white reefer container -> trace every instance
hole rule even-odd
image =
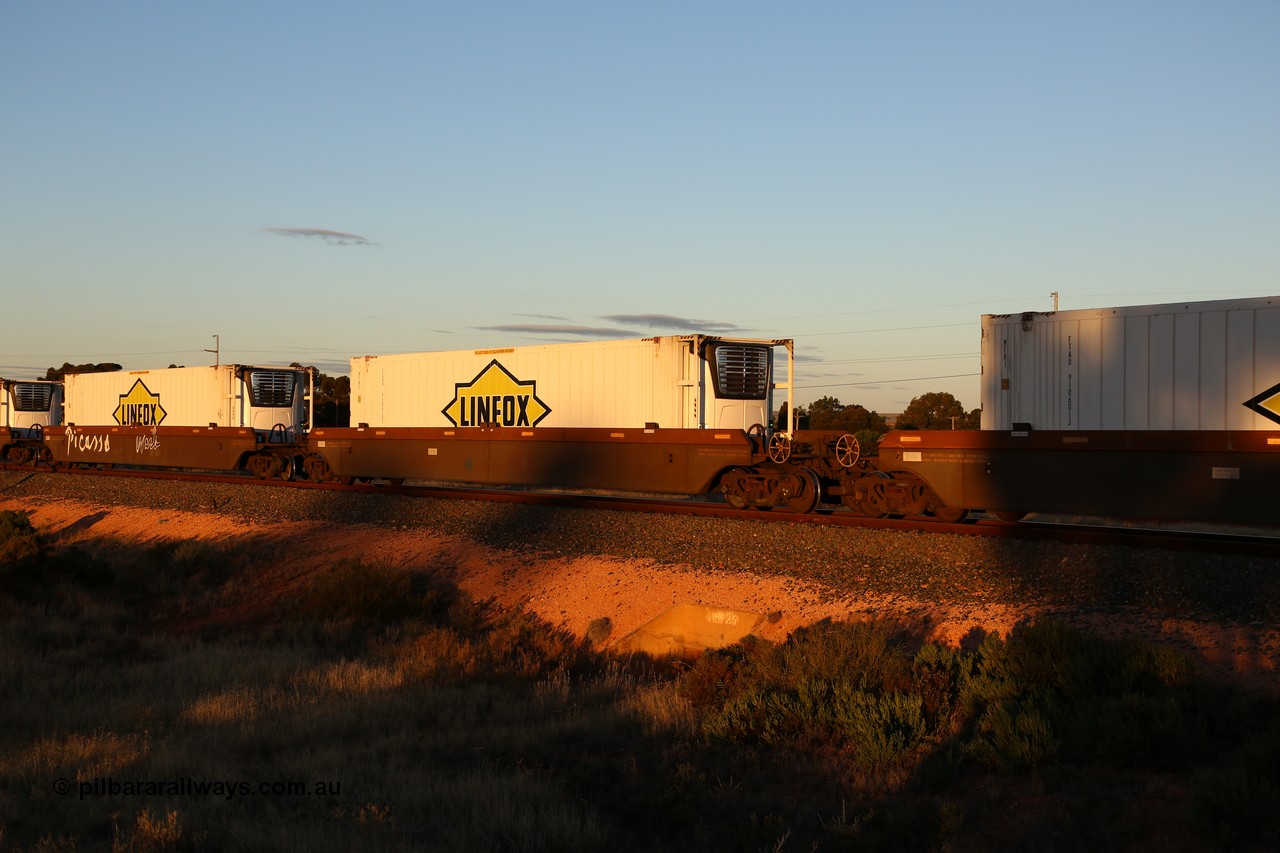
[[[786,388],[789,402],[791,382],[791,342],[689,335],[473,350],[366,356],[351,359],[351,424],[375,427],[640,427],[742,429],[771,423],[773,408],[774,347],[785,346],[788,351]]]
[[[60,425],[61,421],[63,396],[63,387],[60,383],[44,380],[14,380],[0,379],[0,427],[7,428],[14,437],[23,438],[31,437],[38,428]]]
[[[111,425],[128,426],[190,426],[247,427],[266,432],[282,425],[287,435],[308,420],[308,375],[305,369],[225,365],[77,374],[65,376],[65,423],[82,427]]]
[[[982,429],[1009,430],[1024,424],[1035,430],[1274,430],[1280,427],[1280,297],[1256,298],[1005,315],[985,315],[982,319]]]

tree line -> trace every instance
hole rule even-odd
[[[840,431],[853,434],[863,441],[863,434],[878,436],[890,430],[890,423],[886,417],[859,404],[845,404],[832,396],[823,396],[807,406],[794,407],[793,412],[796,428],[805,429]],[[895,429],[916,430],[971,430],[980,428],[981,409],[966,410],[960,401],[948,392],[928,392],[913,399],[892,425]],[[786,428],[785,403],[778,415],[778,428]]]

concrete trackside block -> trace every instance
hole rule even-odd
[[[679,657],[690,659],[698,658],[704,651],[729,646],[750,634],[765,619],[764,615],[744,611],[685,603],[674,606],[619,641],[616,647],[619,651],[642,652],[655,657]]]

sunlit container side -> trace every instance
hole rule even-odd
[[[294,368],[221,365],[200,367],[67,375],[63,426],[46,431],[45,446],[55,463],[71,465],[112,465],[222,470],[247,470],[259,477],[292,477],[305,451],[303,443],[310,420],[311,391],[309,370]]]
[[[786,345],[790,352],[790,341],[766,341],[693,335],[474,350],[356,357],[351,360],[351,424],[378,427],[470,427],[474,426],[601,428],[653,426],[680,429],[747,429],[755,424],[769,425],[774,417],[774,346]],[[790,393],[790,358],[785,386]]]
[[[1024,424],[1035,430],[1103,430],[1160,431],[1275,430],[1280,419],[1280,297],[1257,298],[1004,315],[985,315],[982,319],[982,429],[1008,431]]]
[[[65,422],[81,427],[105,425],[132,426],[193,426],[246,427],[265,433],[278,432],[291,439],[296,429],[308,423],[308,396],[307,371],[294,368],[221,365],[150,370],[76,374],[66,376]]]

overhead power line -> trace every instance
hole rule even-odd
[[[821,336],[865,334],[880,332],[890,332],[922,330],[969,326],[976,326],[977,322],[964,322],[962,323],[954,323],[903,327],[859,329],[825,332],[805,333],[794,335],[795,340]]]
[[[883,363],[897,362],[943,360],[969,358],[978,358],[980,353],[957,353],[953,354],[917,355],[895,356],[883,356],[853,359],[811,361],[805,360],[803,363],[805,367],[846,364]]]
[[[956,378],[963,378],[981,376],[981,372],[935,376],[854,382],[828,383],[810,385],[806,384],[796,384],[798,389],[844,387],[856,387],[909,382],[929,381]]]

